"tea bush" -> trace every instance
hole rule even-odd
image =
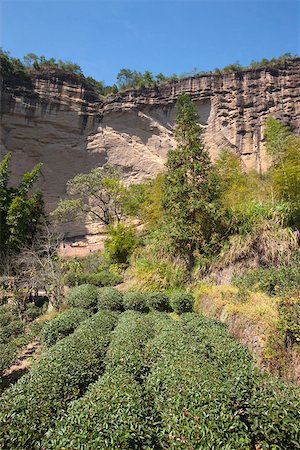
[[[61,424],[51,440],[47,441],[46,449],[59,449],[72,450],[76,448],[93,450],[104,449],[108,450],[123,449],[141,450],[145,449],[149,450],[153,448],[152,441],[151,423],[147,419],[148,411],[143,398],[142,388],[136,381],[133,375],[123,371],[120,366],[113,370],[109,369],[103,376],[84,397],[84,401],[74,402],[68,412],[68,416]],[[80,433],[78,433],[78,423],[80,423]]]
[[[269,382],[253,367],[251,358],[247,351],[231,338],[223,325],[213,320],[191,314],[184,314],[181,320],[168,325],[152,342],[148,355],[154,362],[146,383],[146,388],[154,403],[154,413],[160,417],[162,423],[157,431],[159,443],[162,447],[166,441],[169,448],[188,449],[194,448],[251,449],[257,447],[261,448],[296,449],[295,442],[299,442],[300,432],[298,407],[299,401],[296,391],[288,386],[281,392],[278,387],[276,394]],[[260,388],[260,401],[256,410],[257,387]],[[263,414],[262,425],[259,419]]]
[[[96,380],[103,370],[105,353],[111,337],[111,332],[117,322],[118,314],[107,311],[101,311],[80,325],[73,334],[61,340],[42,355],[39,361],[34,364],[30,372],[22,377],[17,383],[5,391],[0,403],[0,447],[9,449],[20,450],[39,448],[43,436],[54,424],[57,419],[64,414],[70,401],[77,399],[84,393],[89,384]]]
[[[112,287],[103,287],[98,290],[98,310],[105,309],[109,310],[122,311],[123,309],[123,294],[116,289]]]
[[[45,443],[45,449],[56,449],[60,448],[69,449],[79,448],[86,449],[108,449],[113,450],[119,448],[124,449],[149,450],[155,448],[155,428],[149,406],[143,392],[143,387],[139,382],[140,377],[145,371],[145,357],[144,350],[147,343],[153,336],[153,320],[134,311],[126,311],[121,316],[112,338],[107,357],[107,368],[104,375],[97,381],[81,399],[72,403],[68,411],[68,415],[58,424],[53,434]],[[78,434],[78,422],[82,428]]]
[[[147,299],[147,295],[144,293],[136,291],[130,291],[126,293],[125,293],[123,297],[123,305],[125,310],[134,310],[142,312],[147,312],[148,310],[147,303],[146,305]]]
[[[80,308],[88,309],[92,311],[96,311],[97,307],[98,295],[98,290],[95,286],[88,284],[85,284],[72,288],[67,298],[67,304],[73,307]]]
[[[28,304],[26,309],[23,313],[23,320],[21,320],[17,306],[12,304],[5,304],[0,306],[0,391],[3,387],[3,371],[10,366],[17,357],[18,353],[24,345],[37,337],[38,331],[33,329],[37,327],[35,322],[29,323],[30,322],[41,313],[42,309],[37,307],[31,303]]]
[[[192,311],[193,303],[194,303],[194,299],[193,295],[185,292],[174,292],[170,297],[170,304],[174,312],[181,314],[183,313]]]
[[[74,332],[77,327],[83,320],[87,319],[89,315],[87,310],[76,308],[71,308],[61,313],[53,319],[45,323],[42,330],[41,337],[41,341],[49,347],[55,344],[59,340],[65,337]]]
[[[23,315],[24,318],[26,322],[30,322],[34,320],[42,314],[43,308],[41,307],[36,306],[34,303],[30,303],[26,305],[26,309]]]
[[[150,315],[145,315],[135,311],[127,310],[121,316],[117,326],[113,333],[113,337],[107,355],[110,366],[115,366],[119,365],[123,366],[123,369],[133,374],[138,381],[142,377],[145,367],[144,348],[148,340],[153,337],[154,333],[153,324],[153,319]]]
[[[170,310],[169,299],[167,295],[165,293],[161,292],[148,292],[146,293],[147,305],[150,310],[163,311],[168,311]]]
[[[67,285],[72,286],[80,285],[85,284],[91,284],[100,287],[110,286],[114,286],[122,282],[122,277],[107,270],[103,270],[99,272],[87,273],[79,273],[70,271],[66,274],[65,279]]]
[[[5,369],[10,366],[11,363],[14,359],[18,348],[16,344],[13,342],[10,342],[6,343],[0,343],[0,394],[3,387],[3,383],[2,374],[4,370]]]

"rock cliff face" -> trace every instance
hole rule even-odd
[[[168,149],[174,145],[173,135],[176,98],[180,92],[188,92],[197,106],[201,123],[205,129],[205,141],[213,159],[223,147],[230,147],[240,155],[246,167],[264,170],[268,163],[264,150],[263,130],[266,116],[271,114],[291,125],[296,132],[300,132],[300,58],[275,67],[250,70],[222,75],[206,75],[189,78],[156,87],[124,92],[100,100],[90,86],[76,77],[60,73],[37,73],[27,80],[7,80],[1,84],[1,154],[8,150],[13,151],[13,179],[39,162],[43,162],[41,186],[45,190],[47,207],[50,211],[54,208],[59,197],[64,197],[66,181],[79,172],[89,171],[93,167],[109,162],[122,168],[129,180],[136,181],[152,176],[162,170]],[[80,227],[76,225],[76,232],[84,232]]]

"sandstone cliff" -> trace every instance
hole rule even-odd
[[[168,149],[174,145],[173,131],[176,99],[179,93],[184,91],[190,94],[197,107],[201,123],[205,129],[205,140],[212,157],[216,157],[221,148],[230,147],[240,154],[247,167],[263,170],[268,163],[264,150],[263,126],[267,115],[271,114],[291,125],[296,132],[300,132],[300,58],[273,67],[219,75],[205,75],[184,79],[168,84],[131,91],[125,91],[100,100],[90,86],[78,77],[56,72],[33,74],[30,80],[7,80],[1,83],[1,155],[8,150],[13,151],[13,179],[39,162],[44,162],[40,184],[45,192],[48,211],[55,207],[58,198],[65,196],[65,182],[79,172],[89,171],[93,167],[109,162],[120,166],[130,180],[135,181],[151,176],[162,170]],[[76,226],[76,232],[84,232],[83,228]]]

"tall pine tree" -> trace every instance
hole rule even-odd
[[[168,152],[167,169],[162,191],[162,206],[165,213],[165,218],[169,228],[171,240],[176,251],[185,257],[190,268],[194,265],[196,251],[205,252],[210,244],[215,225],[215,201],[217,197],[217,184],[214,170],[209,155],[204,146],[201,127],[196,109],[188,95],[184,93],[180,95],[177,101],[177,114],[176,119],[177,123],[175,135],[178,146]]]

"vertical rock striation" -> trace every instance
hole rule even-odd
[[[296,132],[300,133],[300,57],[275,66],[226,74],[203,75],[153,87],[121,92],[101,100],[89,84],[77,76],[64,73],[60,71],[33,74],[29,80],[11,79],[1,82],[1,155],[10,149],[13,153],[13,176],[15,180],[26,170],[30,170],[35,163],[44,162],[40,184],[46,195],[46,203],[49,210],[54,208],[59,197],[65,197],[65,183],[76,174],[109,162],[122,168],[129,180],[136,181],[152,176],[162,170],[168,149],[174,145],[173,132],[174,128],[176,99],[182,91],[190,94],[199,112],[200,122],[205,129],[205,142],[214,159],[223,147],[231,148],[240,155],[246,167],[264,171],[268,164],[264,148],[264,126],[267,115],[271,114],[290,125]]]

